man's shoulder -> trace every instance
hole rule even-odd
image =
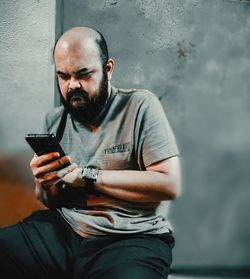
[[[125,88],[116,88],[117,94],[119,96],[122,98],[131,98],[136,100],[137,101],[145,101],[153,99],[157,99],[157,96],[152,92],[150,90],[137,88],[123,89]]]
[[[58,107],[53,108],[46,113],[45,120],[45,124],[48,130],[52,130],[55,125],[57,127],[62,117],[64,111],[64,107],[62,106]]]
[[[140,96],[156,95],[150,91],[146,89],[134,88],[115,88],[117,92],[117,94],[126,95],[124,96],[128,95],[139,96],[142,95]]]
[[[61,117],[64,111],[64,107],[62,106],[58,106],[60,107],[55,107],[49,110],[46,114],[46,118],[49,119],[53,120]]]

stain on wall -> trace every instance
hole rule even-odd
[[[229,266],[250,265],[250,224],[248,215],[250,210],[249,198],[250,164],[250,129],[248,124],[250,117],[250,1],[196,0],[158,0],[123,0],[83,1],[71,0],[64,2],[64,12],[63,29],[66,30],[73,26],[84,25],[94,27],[103,33],[107,40],[111,55],[117,62],[112,84],[121,87],[149,88],[159,96],[177,137],[181,153],[183,176],[183,196],[172,203],[171,218],[175,227],[176,245],[174,255],[174,265],[224,265]]]

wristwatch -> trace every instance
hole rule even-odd
[[[90,166],[92,167],[84,167],[82,171],[82,177],[81,177],[85,184],[85,187],[86,193],[90,194],[95,192],[95,184],[98,176],[99,170],[98,168],[94,167]]]

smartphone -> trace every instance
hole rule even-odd
[[[60,157],[66,156],[60,144],[56,138],[53,134],[27,134],[25,138],[26,140],[33,150],[38,156],[52,152],[58,152],[60,155]],[[61,169],[70,165],[70,162],[69,162],[55,170],[57,170]]]

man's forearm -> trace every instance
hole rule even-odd
[[[181,176],[179,159],[177,156],[149,165],[145,171],[129,170],[100,170],[95,187],[96,190],[102,193],[122,200],[134,202],[159,202],[163,200],[170,200],[175,198],[180,194],[181,184]],[[81,178],[82,174],[82,168],[77,168],[62,178],[62,182],[72,187],[85,187],[84,182]]]
[[[141,171],[123,170],[119,171],[105,170],[100,170],[95,189],[100,192],[114,197],[120,199],[133,202],[158,202],[164,200],[170,200],[175,198],[179,193],[179,187],[177,182],[167,174],[154,171]]]

